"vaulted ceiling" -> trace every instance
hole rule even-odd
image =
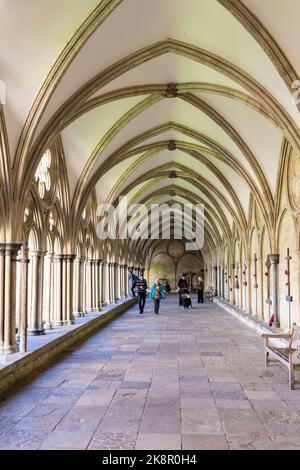
[[[219,237],[234,224],[242,230],[246,227],[251,197],[255,198],[265,217],[271,220],[277,188],[282,146],[286,138],[298,151],[300,147],[299,131],[300,119],[298,108],[291,99],[292,83],[300,72],[298,19],[300,12],[300,1],[289,0],[288,10],[283,0],[122,0],[0,0],[0,79],[6,83],[7,99],[4,111],[12,165],[20,184],[32,175],[43,150],[57,137],[61,138],[67,167],[70,195],[75,216],[81,212],[88,197],[95,189],[98,202],[109,201],[115,203],[120,195],[126,195],[134,202],[198,201],[205,203],[209,229]],[[172,171],[178,177],[170,179]]]

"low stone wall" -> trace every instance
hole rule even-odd
[[[214,296],[214,303],[221,307],[227,312],[236,318],[247,326],[255,330],[257,334],[261,335],[264,334],[279,334],[284,332],[281,329],[273,327],[269,327],[266,323],[255,318],[242,311],[242,310],[232,305],[228,302],[220,299]],[[287,341],[278,339],[272,339],[274,345],[280,347],[286,346]]]
[[[113,320],[136,303],[136,298],[131,298],[106,312],[77,327],[48,343],[33,351],[24,353],[21,358],[18,352],[18,358],[14,361],[5,366],[0,369],[0,394],[2,394],[10,388],[21,383],[23,379],[45,365],[50,361],[54,359],[72,345],[83,340],[93,334],[107,323]]]

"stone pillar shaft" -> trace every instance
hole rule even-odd
[[[46,279],[48,280],[48,284],[46,286],[45,284],[46,290],[44,293],[45,299],[45,313],[44,318],[45,322],[44,327],[46,329],[52,329],[52,312],[53,294],[54,296],[53,289],[53,261],[54,253],[48,252],[45,259],[46,271]]]
[[[279,294],[278,272],[278,268],[280,256],[279,254],[270,254],[269,257],[271,264],[273,281],[272,285],[273,291],[273,306],[274,320],[274,324],[276,327],[280,327],[280,320],[279,303],[278,292]]]
[[[218,270],[217,266],[214,266],[214,295],[217,296],[218,294],[218,290],[217,275],[217,268]]]
[[[73,313],[74,317],[77,317],[84,316],[83,307],[83,274],[84,258],[78,257],[77,257],[74,262],[74,308]]]
[[[0,354],[9,354],[17,351],[16,336],[16,270],[17,254],[22,244],[13,243],[11,244],[0,244]]]
[[[62,304],[62,255],[57,253],[54,257],[54,292],[55,298],[54,307],[55,305],[54,314],[54,318],[53,323],[55,326],[59,326],[63,325]]]
[[[30,261],[32,265],[31,292],[31,300],[30,309],[29,326],[28,335],[41,335],[45,333],[43,326],[42,310],[43,288],[44,257],[45,253],[40,251],[30,251]]]

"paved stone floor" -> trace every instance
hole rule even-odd
[[[12,396],[2,399],[0,407],[0,449],[7,449],[191,449],[300,449],[300,390],[288,391],[287,369],[279,364],[273,365],[266,370],[263,363],[262,340],[250,329],[215,305],[209,304],[194,307],[191,311],[178,310],[175,297],[164,301],[159,315],[154,315],[150,301],[143,315],[139,315],[134,307],[59,360],[27,385],[15,391]]]

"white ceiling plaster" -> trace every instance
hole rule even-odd
[[[125,113],[144,98],[140,96],[138,97],[128,98],[106,104],[99,108],[96,108],[83,115],[64,130],[61,134],[65,153],[71,191],[72,196],[73,195],[75,187],[86,162],[97,145],[105,134],[116,122]]]
[[[30,108],[38,91],[55,61],[75,31],[97,4],[99,0],[0,0],[0,79],[6,83],[7,93],[7,104],[4,109],[8,128],[11,153],[14,154],[18,138]]]
[[[95,96],[110,92],[119,88],[148,84],[161,84],[174,83],[179,84],[192,82],[209,83],[226,86],[242,92],[247,93],[245,89],[232,80],[220,73],[204,65],[173,53],[168,53],[146,62],[136,67],[108,84],[95,94]]]
[[[118,7],[92,36],[73,61],[50,102],[45,118],[50,116],[59,106],[63,104],[64,100],[90,79],[110,65],[123,58],[127,55],[153,43],[171,38],[192,44],[217,54],[222,58],[227,59],[250,74],[276,96],[283,106],[290,112],[294,119],[300,123],[299,115],[292,102],[287,88],[268,57],[258,44],[228,11],[215,0],[163,0],[125,0]],[[146,75],[144,82],[148,82]]]
[[[273,123],[259,113],[244,104],[225,97],[210,95],[206,95],[199,93],[197,95],[207,102],[225,118],[238,132],[244,140],[254,155],[257,161],[261,167],[267,180],[274,197],[276,186],[277,178],[283,134]]]
[[[246,161],[243,154],[229,136],[211,119],[201,111],[192,105],[178,98],[168,98],[160,101],[144,111],[143,113],[131,121],[123,128],[109,145],[103,153],[101,159],[108,158],[106,157],[129,140],[140,134],[160,125],[173,121],[193,129],[209,137],[231,152],[244,163]]]
[[[299,34],[300,3],[299,0],[263,0],[243,0],[243,3],[258,17],[274,38],[288,58],[300,76]]]

